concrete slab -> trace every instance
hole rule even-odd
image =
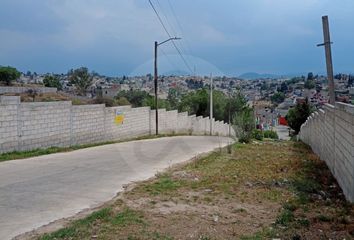
[[[275,131],[276,131],[278,135],[280,140],[290,140],[289,131],[289,127],[287,126],[279,125],[275,127]]]

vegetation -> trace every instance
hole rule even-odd
[[[132,89],[128,91],[121,91],[116,95],[115,99],[120,99],[125,98],[133,107],[137,107],[148,106],[150,101],[153,101],[153,97],[148,94],[147,92],[139,90],[132,90]]]
[[[0,65],[0,81],[8,86],[10,86],[12,81],[13,81],[19,78],[20,77],[20,73],[16,68],[10,67],[1,67]]]
[[[279,88],[280,92],[285,93],[287,92],[289,88],[288,87],[287,83],[286,82],[282,82],[281,85],[280,90]]]
[[[205,89],[201,89],[194,91],[196,92],[191,92],[184,95],[183,96],[179,105],[178,108],[179,111],[186,111],[190,113],[191,114],[195,114],[198,116],[202,116],[204,117],[209,116],[209,110],[208,106],[209,100],[209,95],[208,90],[204,88]]]
[[[297,103],[295,107],[289,110],[288,114],[286,115],[286,119],[288,123],[288,124],[295,132],[297,135],[300,131],[301,125],[305,122],[311,113],[311,109],[307,99],[306,100],[304,103]]]
[[[266,130],[263,132],[264,138],[276,139],[279,139],[279,137],[276,131],[270,130]]]
[[[35,89],[28,89],[26,92],[27,95],[32,98],[33,103],[34,102],[37,95],[39,95],[38,91]]]
[[[62,85],[59,80],[59,78],[55,76],[48,75],[43,79],[43,83],[45,87],[51,87],[59,89],[57,90],[62,90]]]
[[[234,118],[234,123],[233,121],[235,131],[237,136],[239,140],[239,142],[249,143],[252,138],[252,133],[254,129],[255,125],[255,123],[253,109],[247,106],[246,106],[239,112],[238,112]]]
[[[252,137],[257,140],[262,141],[264,137],[264,135],[262,131],[263,130],[258,129],[254,129],[252,134],[254,135]]]
[[[159,108],[164,108],[168,110],[173,110],[186,111],[190,114],[194,114],[198,116],[208,117],[210,114],[210,97],[208,89],[204,88],[188,93],[182,93],[176,89],[170,89],[168,95],[167,99],[159,99],[158,102]],[[222,92],[214,89],[213,94],[214,113],[213,116],[217,120],[229,122],[229,116],[231,123],[236,113],[243,111],[247,103],[247,102],[241,92],[237,92],[227,96]],[[148,92],[137,90],[130,90],[128,91],[120,91],[115,98],[117,100],[124,98],[134,107],[148,106],[155,110],[155,98],[147,93]]]
[[[128,101],[128,99],[124,97],[120,97],[115,99],[115,103],[119,106],[123,106],[130,105],[132,104]]]
[[[156,178],[135,184],[134,188],[121,194],[116,200],[97,211],[80,220],[73,221],[60,230],[32,238],[41,240],[80,239],[185,239],[188,235],[192,239],[241,239],[245,240],[264,239],[353,239],[354,205],[346,202],[338,185],[324,162],[319,160],[309,147],[299,142],[264,141],[260,144],[233,144],[231,153],[223,149],[182,166],[175,167],[162,174],[157,174]]]
[[[272,103],[278,104],[282,103],[285,99],[285,94],[282,92],[279,92],[275,93],[275,94],[271,96],[271,99]]]
[[[93,78],[92,74],[89,73],[88,68],[84,67],[82,67],[77,69],[69,71],[69,78],[71,83],[74,84],[79,95],[85,96],[88,89],[92,84],[93,82]]]
[[[257,140],[261,141],[265,138],[272,139],[279,139],[277,132],[272,130],[267,130],[263,131],[259,129],[254,129],[252,135],[253,138]]]
[[[304,87],[307,89],[314,89],[316,87],[315,82],[315,81],[311,79],[312,80],[307,79],[309,80],[306,80]]]
[[[110,107],[117,106],[114,100],[114,99],[106,97],[98,97],[94,99],[90,102],[93,104],[105,104],[106,107]]]
[[[310,80],[314,80],[316,77],[313,76],[315,75],[311,72],[309,72],[308,75],[307,79]]]

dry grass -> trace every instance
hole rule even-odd
[[[125,192],[113,203],[84,219],[72,222],[65,228],[53,233],[34,237],[34,239],[48,240],[57,239],[270,239],[274,238],[289,239],[352,239],[354,235],[353,205],[346,202],[339,187],[327,168],[304,144],[291,142],[265,142],[246,145],[235,144],[231,155],[225,151],[216,152],[207,157],[192,162],[184,166],[175,167],[151,180],[139,183],[131,190]]]

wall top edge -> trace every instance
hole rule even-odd
[[[336,102],[336,108],[347,112],[354,115],[354,105],[348,104],[346,103]]]

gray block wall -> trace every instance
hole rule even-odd
[[[307,144],[310,145],[313,150],[321,159],[325,161],[332,173],[334,175],[348,200],[354,203],[354,106],[352,105],[341,103],[336,103],[335,106],[327,104],[320,110],[312,114],[302,126],[299,135],[300,139]]]
[[[21,151],[52,147],[66,147],[76,145],[96,143],[126,139],[153,134],[155,134],[155,111],[148,107],[136,108],[131,108],[130,106],[114,107],[106,107],[102,104],[92,105],[73,106],[70,101],[21,103],[19,96],[0,96],[0,153],[15,151]],[[176,111],[167,111],[164,109],[159,109],[159,133],[187,133],[199,135],[210,135],[210,119],[201,117],[189,116],[187,112],[179,113]],[[228,136],[228,124],[213,120],[213,135]],[[124,120],[121,125],[114,122],[117,112],[124,116]],[[231,135],[235,135],[232,130]]]
[[[43,87],[11,87],[1,86],[0,89],[0,94],[13,93],[18,93],[16,94],[24,93],[31,89],[33,89],[37,91],[39,93],[55,93],[57,92],[57,88]]]

